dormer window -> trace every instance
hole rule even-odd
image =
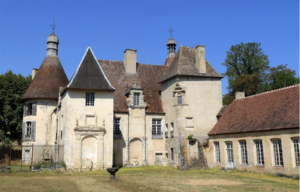
[[[177,96],[177,101],[178,105],[181,105],[182,103],[182,96],[180,95]]]
[[[94,106],[95,97],[95,93],[86,93],[86,106]]]
[[[134,106],[139,106],[140,93],[134,93]]]

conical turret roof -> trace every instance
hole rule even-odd
[[[34,78],[28,88],[21,100],[30,99],[58,99],[59,91],[59,87],[65,87],[68,83],[68,79],[62,66],[57,56],[47,56],[44,60],[42,64]]]

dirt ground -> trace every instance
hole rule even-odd
[[[171,168],[155,167],[145,167],[141,168],[123,168],[116,174],[118,181],[114,182],[109,181],[109,175],[106,171],[78,173],[55,173],[51,172],[43,173],[22,173],[0,174],[0,191],[66,191],[70,192],[83,191],[170,191],[253,191],[257,192],[262,191],[299,191],[299,181],[294,179],[277,177],[270,175],[234,171],[230,173],[220,171],[216,169],[200,170],[194,170],[184,171]]]

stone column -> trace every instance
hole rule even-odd
[[[147,165],[147,139],[146,136],[143,140],[143,165]]]
[[[129,143],[127,140],[125,143],[126,146],[125,151],[125,160],[124,164],[126,165],[130,164],[129,157],[130,159],[129,152]]]
[[[100,169],[104,169],[104,133],[102,132],[100,133],[99,134],[98,149],[98,162],[97,162],[99,170]]]

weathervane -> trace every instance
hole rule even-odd
[[[51,26],[53,30],[53,34],[54,34],[54,30],[56,27],[55,23],[55,19],[53,19],[53,24],[49,26]]]
[[[171,26],[169,29],[170,34],[171,32],[171,36],[172,38],[172,34],[173,30]]]

